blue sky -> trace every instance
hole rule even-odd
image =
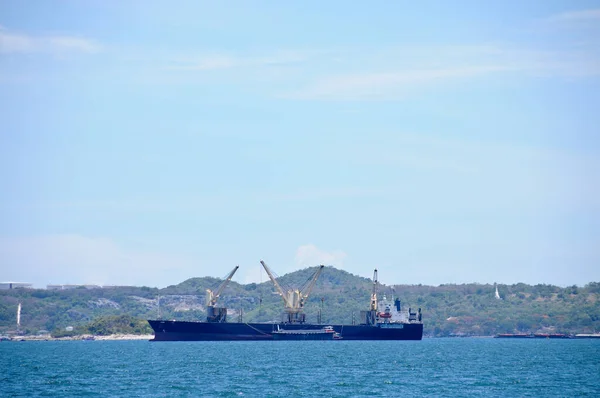
[[[239,263],[236,282],[267,280],[258,263],[262,258],[279,274],[322,263],[368,277],[377,266],[382,283],[432,284],[477,282],[579,284],[600,280],[600,115],[600,1],[423,2],[379,2],[354,6],[346,2],[223,2],[74,1],[36,2],[2,1],[0,11],[0,279],[35,283],[85,283],[166,286],[196,276],[223,276]]]

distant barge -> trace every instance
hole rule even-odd
[[[573,336],[568,334],[551,333],[551,334],[546,333],[526,334],[511,334],[507,333],[505,334],[498,334],[494,337],[499,338],[543,338],[562,339],[566,339],[573,338]]]
[[[600,333],[595,333],[593,334],[577,334],[573,337],[576,338],[585,338],[600,339]]]

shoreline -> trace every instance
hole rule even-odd
[[[114,334],[105,336],[85,334],[86,335],[82,335],[63,337],[52,337],[48,335],[38,336],[12,336],[8,339],[3,339],[0,341],[11,341],[15,342],[24,341],[108,341],[125,341],[144,340],[148,341],[153,340],[155,336],[152,334],[143,335],[127,334]],[[441,337],[427,336],[423,336],[423,339],[486,339],[497,338],[497,336],[447,336]],[[600,339],[600,334],[576,334],[567,339]],[[9,336],[1,336],[5,338]]]
[[[75,341],[79,340],[86,341],[117,341],[140,340],[150,340],[154,338],[154,334],[145,335],[123,334],[115,334],[104,336],[91,335],[88,334],[84,335],[63,337],[52,337],[48,335],[38,336],[11,336],[11,339],[6,341]]]

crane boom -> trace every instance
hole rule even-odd
[[[316,282],[324,267],[324,265],[320,265],[315,273],[309,278],[310,280],[303,290],[297,288],[293,290],[291,289],[285,292],[276,279],[269,267],[261,259],[261,263],[275,287],[278,293],[283,299],[285,306],[285,313],[287,313],[287,323],[305,323],[305,315],[303,311],[304,304],[311,292]]]
[[[263,260],[259,261],[267,273],[269,277],[273,283],[279,294],[282,298],[283,299],[286,306],[287,307],[292,309],[293,305],[289,300],[282,288],[279,284],[269,268]]]
[[[305,300],[307,300],[314,286],[315,286],[316,282],[322,271],[325,266],[321,264],[313,276],[310,282],[303,292],[302,291],[301,305],[303,305]]]
[[[239,265],[232,270],[221,284],[214,293],[209,289],[207,289],[207,306],[213,306],[217,303],[216,302],[220,295],[231,280],[233,276],[238,269]]]
[[[377,275],[377,269],[374,269],[373,280],[373,287],[371,297],[370,310],[373,311],[377,311],[378,304],[377,303],[377,282],[378,284]]]

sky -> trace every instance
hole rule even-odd
[[[0,281],[30,282],[39,288],[51,284],[141,285],[163,287],[201,276],[223,277],[237,265],[241,265],[233,280],[240,283],[267,281],[258,261],[263,260],[279,275],[323,263],[369,278],[377,267],[380,281],[385,284],[510,283],[581,285],[600,279],[600,1],[447,1],[350,3],[346,1],[233,1],[30,1],[0,1]]]

